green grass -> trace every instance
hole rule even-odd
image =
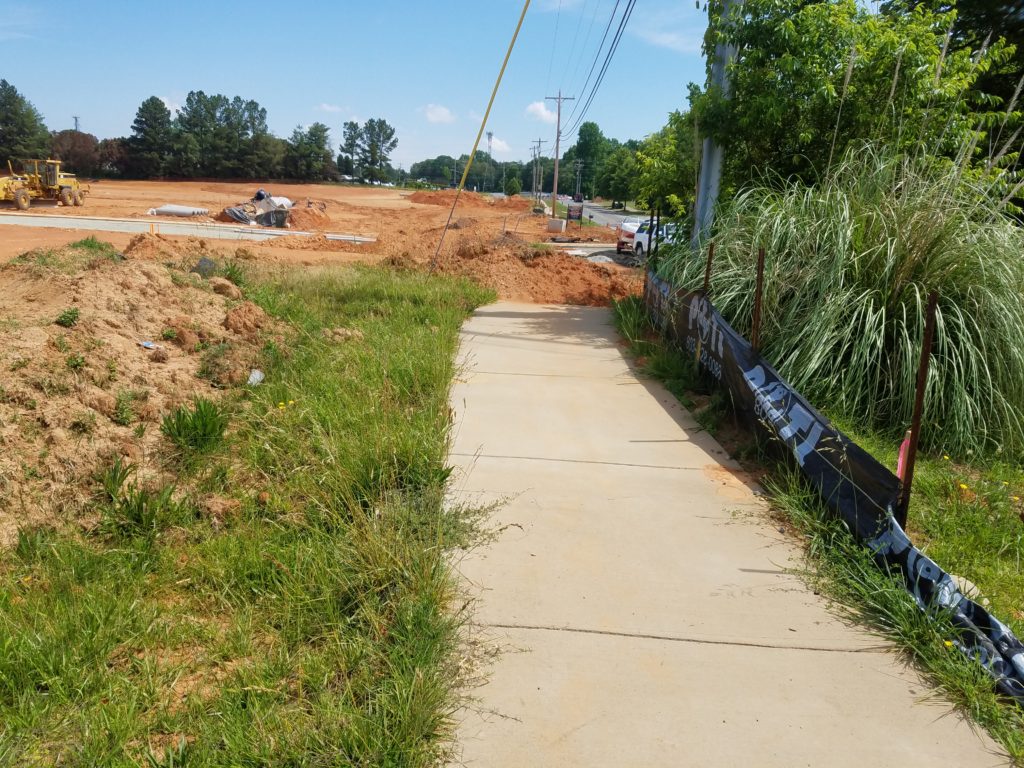
[[[193,400],[192,408],[181,406],[165,416],[161,425],[161,431],[175,447],[182,456],[207,453],[218,447],[224,441],[224,434],[229,422],[229,417],[223,406],[206,398],[198,397]]]
[[[118,462],[97,481],[98,524],[90,532],[25,530],[15,550],[0,557],[0,765],[39,766],[429,766],[440,762],[457,702],[459,598],[446,553],[471,535],[465,515],[442,504],[448,424],[448,394],[458,329],[466,313],[491,297],[466,282],[369,268],[289,277],[249,287],[254,300],[293,328],[265,349],[266,382],[235,395],[234,422],[222,444],[179,471],[174,491]],[[203,496],[212,490],[238,501],[231,513],[212,513]],[[360,329],[364,339],[334,342],[322,331],[339,326]]]
[[[945,641],[956,634],[947,617],[923,615],[906,591],[898,574],[891,575],[880,569],[840,522],[832,517],[818,495],[788,463],[778,461],[779,454],[766,452],[753,438],[742,450],[766,466],[768,473],[764,480],[776,514],[799,532],[807,557],[807,568],[800,574],[818,591],[832,599],[854,620],[889,638],[958,708],[991,733],[1017,763],[1024,764],[1024,710],[997,694],[991,676]],[[1024,573],[1021,569],[1024,540],[1021,518],[1024,513],[1024,472],[1021,467],[997,460],[972,465],[956,464],[948,454],[919,454],[907,528],[913,542],[946,571],[968,578],[990,602],[989,611],[1024,638]],[[691,359],[665,344],[653,331],[639,298],[629,298],[614,304],[616,324],[646,373],[663,381],[687,407],[708,392]],[[895,466],[899,441],[841,419],[836,425],[886,466]],[[701,423],[714,434],[717,420],[729,410],[726,396],[714,394]]]
[[[992,190],[963,178],[953,168],[902,158],[867,147],[851,152],[820,184],[810,187],[778,182],[749,188],[724,205],[717,218],[711,292],[718,310],[741,333],[750,334],[757,248],[766,248],[762,343],[764,355],[809,400],[896,439],[910,425],[928,293],[939,291],[936,337],[930,369],[922,439],[924,447],[966,459],[984,454],[1024,457],[1024,258],[1024,232]],[[706,260],[684,247],[666,249],[658,270],[677,287],[702,285]]]
[[[58,248],[38,248],[19,255],[11,260],[12,264],[28,265],[44,271],[51,270],[67,274],[73,274],[88,266],[108,261],[121,261],[124,257],[113,245],[91,236]]]
[[[818,497],[797,472],[778,468],[765,483],[775,508],[804,536],[810,569],[804,575],[817,589],[845,608],[851,619],[866,625],[895,642],[902,651],[957,708],[987,730],[1006,750],[1017,765],[1024,761],[1024,710],[997,694],[991,675],[946,641],[956,636],[956,630],[945,615],[922,613],[905,589],[899,574],[889,574],[875,565],[867,551],[854,541],[847,528],[833,518]],[[939,565],[948,569],[949,565],[938,558]]]
[[[77,322],[80,315],[80,310],[76,306],[62,311],[55,320],[56,324],[65,328],[72,328]]]

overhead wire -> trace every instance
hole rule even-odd
[[[551,53],[549,59],[549,66],[545,84],[545,92],[547,92],[550,83],[555,53],[558,47],[558,34],[562,5],[562,0],[559,0],[556,17],[551,48]]]
[[[482,118],[480,126],[470,155],[457,189],[455,197],[444,228],[442,232],[433,258],[430,264],[430,272],[435,271],[442,246],[447,232],[450,227],[454,212],[474,160],[498,90],[530,4],[531,0],[524,0],[524,5],[494,85],[485,113]]]
[[[583,20],[586,14],[586,10],[590,3],[590,0],[585,0],[584,6],[578,18],[576,29],[573,36],[573,39],[566,62],[565,68],[568,69],[574,59],[575,50]],[[563,74],[563,81],[565,79]]]
[[[593,86],[583,105],[583,109],[577,117],[575,123],[566,131],[567,135],[573,135],[582,123],[602,83],[622,37],[636,3],[636,0],[629,0],[627,4],[615,36],[610,46],[598,77]]]
[[[599,59],[609,32],[616,16],[621,0],[616,0],[603,36],[599,45],[589,72],[580,93],[586,90],[597,64]],[[580,102],[576,102],[572,110],[566,120],[571,120],[579,106]]]
[[[590,21],[584,41],[580,49],[581,53],[587,49],[593,30],[594,25],[598,17],[600,9],[600,0],[598,0],[590,17]],[[566,80],[566,84],[576,82],[583,62],[585,59],[582,55],[576,58],[576,66],[571,77]],[[586,5],[583,12],[586,13]]]

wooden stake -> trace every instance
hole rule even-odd
[[[706,297],[709,295],[710,280],[715,247],[715,243],[712,241],[709,245],[703,288],[703,292]]]

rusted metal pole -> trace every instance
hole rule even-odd
[[[709,244],[703,288],[703,292],[705,296],[709,295],[710,280],[715,247],[714,240]]]
[[[920,434],[929,365],[934,336],[936,311],[939,296],[938,291],[932,291],[929,296],[926,312],[924,333],[917,379],[910,438],[901,495],[894,517],[901,527],[906,528],[908,511],[910,502],[917,451]]]
[[[765,252],[763,247],[759,247],[758,254],[756,280],[752,325],[751,340],[752,347],[755,354],[759,352],[761,318],[762,310],[763,283],[764,273]]]

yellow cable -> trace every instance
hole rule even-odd
[[[502,65],[495,83],[472,150],[457,189],[456,197],[449,215],[448,220],[442,233],[431,266],[431,271],[436,264],[444,239],[449,227],[457,203],[465,184],[482,136],[485,129],[492,106],[519,33],[531,0],[525,0],[524,5],[515,30],[509,45]]]

